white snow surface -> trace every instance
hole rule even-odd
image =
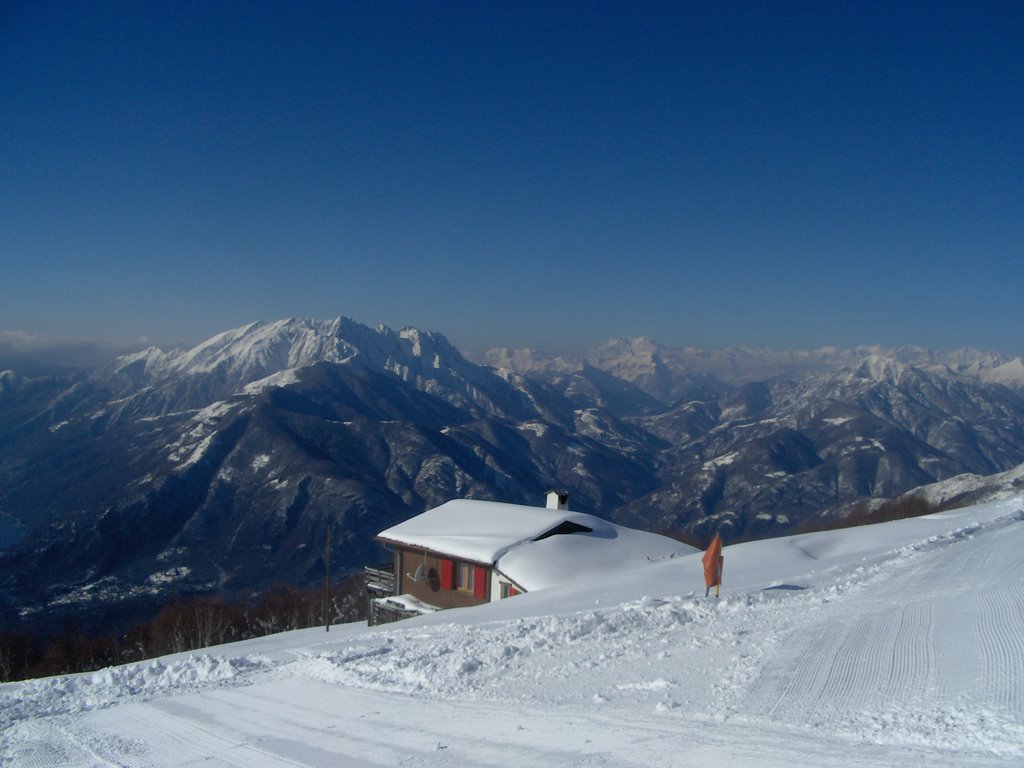
[[[381,532],[379,536],[386,541],[420,547],[489,565],[494,563],[508,547],[525,539],[537,536],[555,526],[563,520],[573,518],[597,519],[576,513],[557,512],[544,508],[488,501],[457,499],[440,505]]]
[[[631,570],[648,567],[651,563],[692,554],[697,551],[692,547],[667,537],[616,525],[587,515],[570,514],[565,519],[592,527],[593,531],[552,536],[539,541],[527,540],[508,549],[497,561],[497,569],[530,592],[560,586],[585,585],[607,580],[617,574],[622,575]]]
[[[245,394],[253,395],[258,394],[271,387],[284,387],[298,382],[299,378],[296,369],[289,368],[272,374],[264,378],[250,383],[244,386],[242,390]]]
[[[445,611],[373,629],[361,624],[298,631],[91,673],[0,685],[0,765],[21,767],[168,766],[712,766],[784,768],[927,766],[1021,766],[1024,762],[1024,497],[867,527],[726,546],[722,599],[705,598],[699,553],[671,558],[587,584],[538,591],[476,608]]]

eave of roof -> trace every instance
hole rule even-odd
[[[481,565],[490,567],[494,565],[494,561],[490,560],[476,560],[463,554],[458,554],[451,551],[442,551],[428,547],[378,535],[375,538],[384,544],[409,551],[422,552],[437,557],[451,558],[456,557],[460,560],[477,565]]]
[[[537,537],[567,520],[590,526],[608,524],[595,517],[581,513],[497,502],[458,499],[448,502],[383,531],[376,538],[387,543],[431,551],[439,554],[484,564],[493,564],[509,549]]]

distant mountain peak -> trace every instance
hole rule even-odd
[[[523,348],[513,349],[506,347],[497,347],[489,350],[479,357],[481,362],[496,369],[518,374],[526,374],[542,372],[568,373],[579,370],[581,363],[577,358],[554,356],[546,352],[531,348]]]
[[[1019,388],[1024,388],[1024,360],[1018,357],[986,370],[982,375],[985,380]]]
[[[356,354],[358,350],[340,335],[346,321],[342,318],[327,321],[291,318],[270,322],[255,322],[220,333],[179,355],[164,359],[157,372],[157,376],[220,372],[227,378],[246,383],[283,370],[299,368],[321,361],[342,362]]]
[[[430,366],[437,367],[441,359],[462,360],[461,354],[443,335],[407,326],[397,333],[384,325],[371,328],[346,317],[338,317],[332,320],[290,318],[274,321],[257,321],[219,333],[187,350],[164,351],[154,347],[118,358],[113,370],[120,371],[141,365],[147,377],[156,380],[177,376],[215,373],[240,387],[284,371],[295,370],[321,362],[346,363],[361,355],[371,365],[406,357],[427,358]]]
[[[883,356],[879,354],[870,354],[855,370],[857,375],[871,381],[898,384],[908,370],[909,366],[891,357]]]

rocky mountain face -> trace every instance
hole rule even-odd
[[[255,590],[277,581],[308,582],[322,578],[327,527],[333,530],[332,562],[340,573],[383,558],[372,535],[404,518],[458,496],[538,504],[548,487],[568,488],[574,508],[650,529],[671,528],[702,535],[719,529],[727,539],[787,533],[806,519],[868,497],[888,496],[965,473],[992,474],[1024,463],[1024,369],[1018,360],[968,351],[942,356],[923,349],[789,352],[744,348],[712,352],[664,347],[644,339],[614,340],[573,360],[522,350],[495,350],[474,364],[439,334],[408,328],[397,332],[342,319],[257,323],[223,333],[188,351],[149,350],[125,357],[101,372],[0,372],[0,604],[6,626],[70,615],[102,623],[119,620],[174,593]]]
[[[874,346],[801,352],[741,347],[715,351],[670,348],[639,338],[612,340],[574,360],[531,355],[528,350],[491,350],[483,359],[548,382],[570,397],[581,390],[579,379],[594,367],[640,391],[629,393],[629,422],[666,442],[657,459],[659,489],[616,510],[617,519],[627,524],[684,530],[705,537],[720,530],[727,539],[782,535],[813,516],[842,513],[856,499],[891,497],[918,486],[967,472],[986,475],[1014,467],[1022,461],[1024,370],[1020,359],[966,349],[945,355],[919,347],[888,349]]]

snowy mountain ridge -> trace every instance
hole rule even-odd
[[[373,330],[344,316],[328,321],[294,318],[270,322],[256,322],[218,334],[188,350],[163,351],[154,347],[119,358],[114,366],[115,372],[142,362],[146,376],[154,380],[177,376],[204,374],[219,371],[222,375],[243,385],[282,371],[300,369],[320,362],[347,363],[359,356],[370,365],[389,367],[401,366],[406,359],[430,356],[430,366],[439,368],[442,354],[450,360],[457,353],[443,336],[409,327],[396,332],[380,324]]]
[[[1005,472],[985,476],[969,473],[953,477],[943,481],[922,486],[906,493],[900,498],[915,497],[923,498],[935,505],[949,505],[954,502],[958,505],[978,504],[1010,498],[1024,492],[1024,463]]]
[[[951,374],[1024,388],[1024,361],[1001,353],[962,348],[944,353],[917,346],[895,348],[876,345],[861,345],[847,348],[823,347],[812,350],[777,350],[767,347],[735,346],[714,350],[663,345],[647,337],[624,337],[609,340],[577,356],[556,357],[530,349],[495,348],[483,354],[481,360],[492,366],[506,368],[528,375],[567,374],[590,364],[630,382],[638,383],[651,394],[670,399],[678,394],[678,381],[673,385],[671,377],[703,384],[708,378],[733,385],[785,375],[803,375],[857,367],[871,359],[879,374],[884,361],[925,369],[937,374]]]
[[[1024,387],[1024,362],[1018,357],[966,348],[943,354],[923,347],[888,348],[872,344],[847,348],[827,347],[806,351],[737,345],[718,350],[704,350],[694,347],[676,348],[660,344],[647,337],[611,339],[578,356],[552,356],[534,349],[495,348],[481,355],[481,361],[492,367],[519,373],[571,373],[588,364],[629,381],[655,376],[662,370],[693,376],[713,376],[734,384],[791,373],[869,366],[873,376],[892,375],[907,366]],[[113,368],[118,371],[140,363],[149,378],[154,379],[219,371],[244,385],[286,369],[298,369],[321,362],[344,363],[359,357],[371,366],[402,370],[408,358],[425,358],[428,366],[437,369],[466,359],[443,335],[408,326],[396,332],[381,324],[372,329],[341,315],[333,320],[292,318],[270,322],[257,321],[216,335],[190,349],[164,351],[155,347],[118,358]]]
[[[406,327],[397,332],[383,325],[371,328],[343,316],[330,320],[294,318],[270,322],[259,321],[221,333],[187,350],[164,351],[154,347],[117,359],[109,372],[123,381],[115,411],[135,414],[156,408],[166,412],[187,408],[203,407],[236,394],[255,394],[270,386],[298,381],[297,372],[321,364],[347,365],[398,377],[419,389],[437,394],[460,405],[472,403],[492,412],[496,404],[478,396],[482,391],[493,390],[497,373],[468,361],[442,334]],[[519,390],[519,375],[504,380]]]

